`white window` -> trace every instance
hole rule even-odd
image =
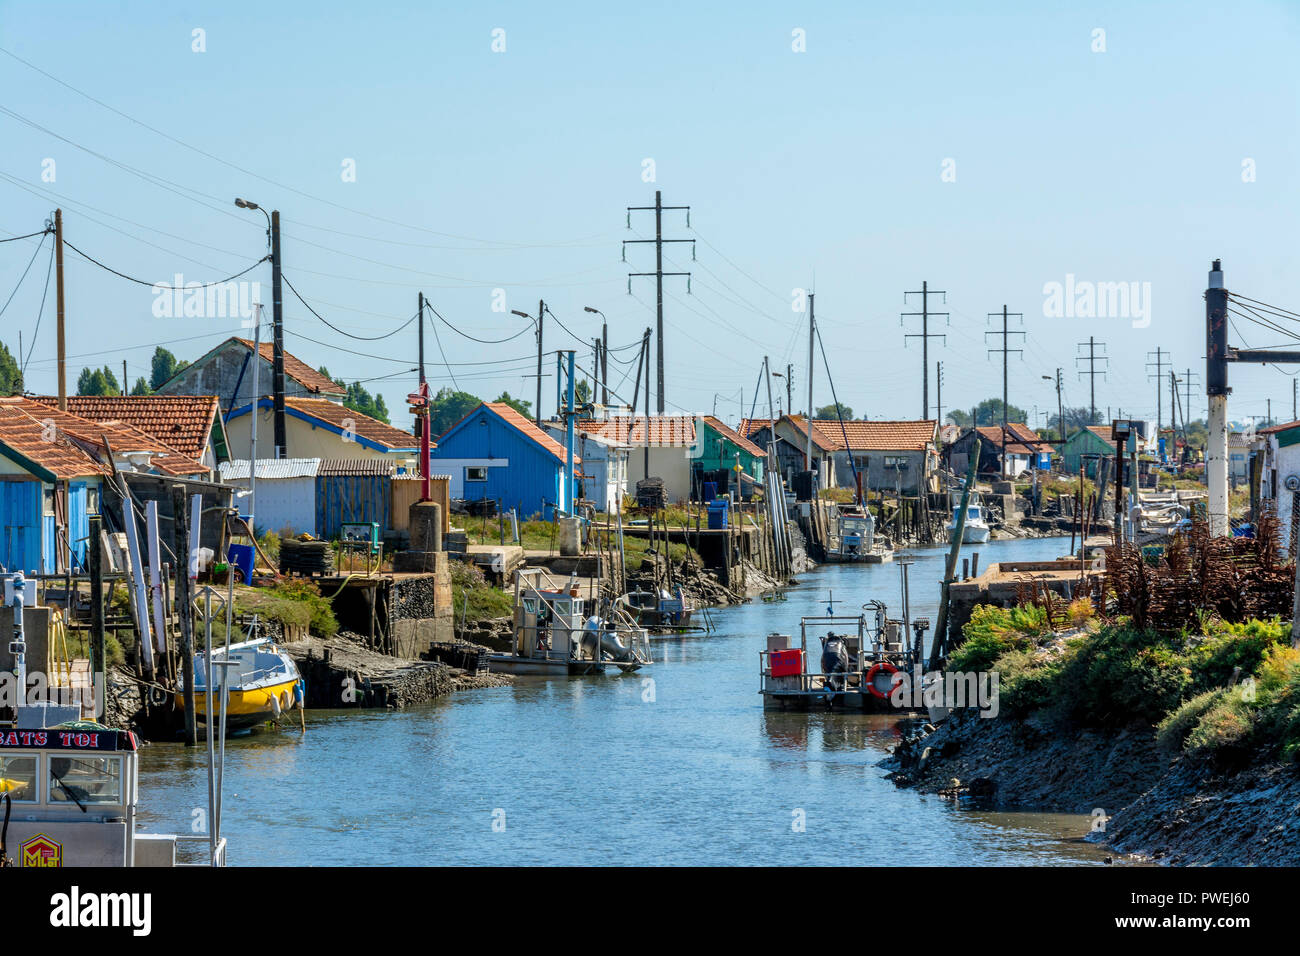
[[[50,803],[69,802],[83,805],[92,804],[118,805],[122,803],[121,757],[90,756],[71,751],[67,756],[50,754],[48,758],[49,770],[48,799]]]
[[[887,468],[901,470],[906,470],[908,466],[908,459],[904,456],[884,456],[884,467]]]
[[[7,793],[14,803],[39,803],[37,768],[37,757],[33,755],[0,756],[0,793]]]
[[[470,482],[487,482],[487,470],[486,466],[467,466],[465,469],[465,481]]]

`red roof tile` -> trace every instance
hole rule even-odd
[[[522,415],[513,407],[503,402],[487,402],[483,405],[493,411],[506,422],[517,429],[558,459],[562,464],[566,459],[566,448],[535,424],[533,420]],[[575,452],[574,464],[582,462]]]
[[[342,429],[347,428],[349,419],[352,431],[359,436],[391,449],[406,449],[418,447],[420,442],[411,434],[335,402],[325,399],[285,396],[285,407]]]
[[[285,374],[312,392],[319,394],[346,395],[346,389],[286,351],[284,355]],[[274,361],[274,342],[261,342],[259,355],[267,361]],[[238,342],[251,351],[254,344],[251,340],[236,337],[232,339]]]
[[[937,424],[936,420],[846,421],[841,424],[838,420],[814,419],[814,427],[833,442],[836,450],[850,449],[854,451],[922,451],[934,444]],[[845,443],[845,432],[848,440],[847,447]]]
[[[207,448],[211,429],[221,410],[217,396],[152,395],[148,396],[68,396],[67,412],[94,422],[118,421],[160,440],[172,449],[193,459],[202,459]],[[33,400],[57,409],[58,401],[55,396],[36,396]]]
[[[649,418],[648,436],[645,416],[617,415],[604,420],[580,420],[578,426],[588,432],[606,437],[624,444],[655,447],[688,447],[696,441],[695,416],[687,415],[654,415]]]
[[[62,479],[108,474],[109,470],[69,438],[61,425],[75,419],[41,404],[21,397],[0,399],[0,441],[17,454]],[[93,427],[93,423],[84,421],[85,425]]]
[[[703,416],[703,420],[711,427],[730,442],[750,454],[760,458],[765,457],[766,453],[758,446],[732,429],[720,420],[713,416]]]
[[[1044,441],[1031,429],[1025,424],[1009,422],[1006,427],[1006,451],[1011,454],[1022,455],[1030,455],[1053,451],[1051,443]],[[1003,443],[1003,430],[1001,425],[980,426],[976,429],[985,441],[991,443],[1000,451]]]

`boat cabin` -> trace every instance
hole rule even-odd
[[[176,842],[187,839],[208,843],[210,837],[145,834],[136,831],[138,791],[138,740],[133,733],[83,723],[36,729],[0,729],[0,821],[9,816],[2,835],[3,852],[16,866],[41,868],[117,866],[176,866]],[[224,861],[224,840],[218,851]]]

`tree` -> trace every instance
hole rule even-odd
[[[1093,423],[1089,419],[1089,409],[1085,407],[1064,408],[1065,426],[1065,436],[1069,436]],[[1060,413],[1050,415],[1048,419],[1048,425],[1059,434],[1060,430]]]
[[[133,396],[147,396],[153,394],[153,390],[148,382],[142,377],[138,377],[137,381],[133,387],[130,394]]]
[[[23,383],[21,370],[6,345],[0,344],[0,395],[7,396],[23,393]]]
[[[583,379],[578,381],[575,387],[575,402],[579,405],[585,405],[591,401],[592,392],[589,380]]]
[[[150,386],[151,390],[155,390],[188,365],[188,361],[178,361],[174,355],[168,350],[158,346],[152,356]]]
[[[390,425],[389,413],[382,396],[377,393],[373,396],[358,381],[348,385],[341,379],[332,377],[325,366],[320,366],[318,372],[346,391],[343,403],[345,407]]]
[[[508,391],[503,391],[502,394],[494,401],[508,405],[520,414],[527,418],[532,418],[531,406],[531,402],[514,398],[509,395]]]
[[[947,416],[950,421],[962,427],[967,427],[973,423],[980,426],[1001,425],[1003,418],[1002,414],[1003,404],[1002,399],[997,397],[984,400],[975,407],[973,420],[971,414],[961,410],[953,410]],[[1026,411],[1013,405],[1007,405],[1007,423],[1028,423],[1028,417]]]
[[[435,440],[482,403],[479,398],[467,392],[453,390],[449,387],[443,387],[430,400],[430,434]]]
[[[833,420],[841,417],[846,421],[853,419],[853,410],[842,403],[837,403],[821,407],[815,410],[814,419],[820,419]]]
[[[121,394],[121,387],[109,366],[105,365],[102,369],[83,368],[78,378],[77,387],[77,394],[83,396],[115,396]]]

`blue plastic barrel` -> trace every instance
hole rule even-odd
[[[254,549],[251,545],[229,544],[227,557],[229,564],[240,572],[240,579],[245,583],[250,583],[252,578],[254,565]]]

